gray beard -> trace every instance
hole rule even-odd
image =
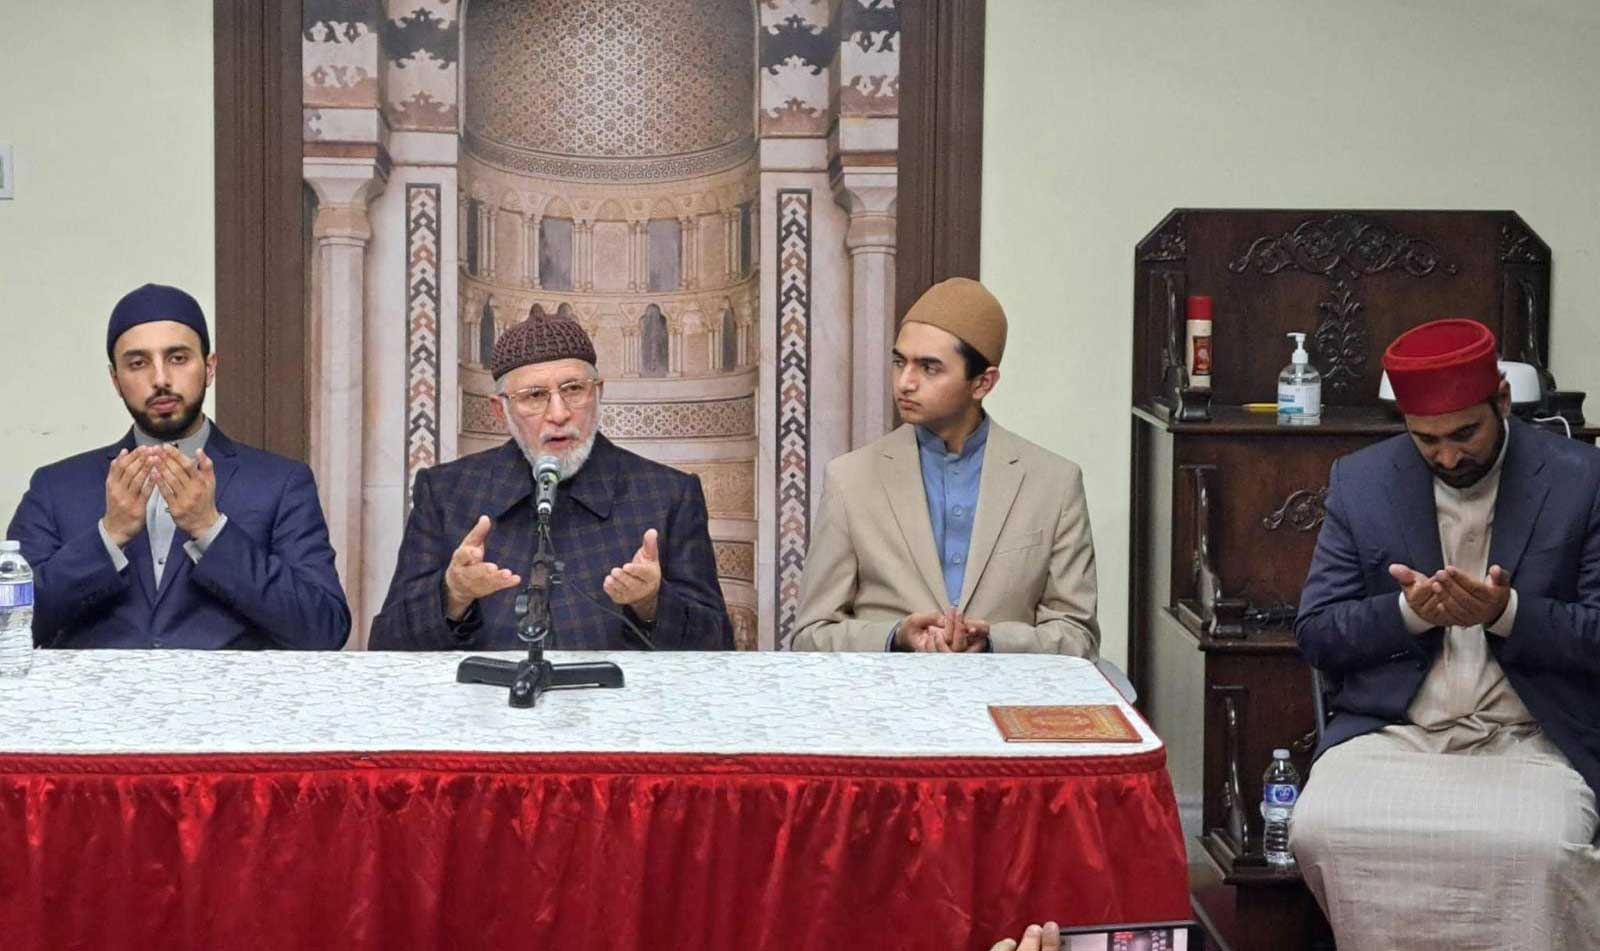
[[[554,456],[558,463],[559,481],[564,482],[569,480],[584,466],[592,451],[598,430],[598,426],[576,447],[563,456]],[[542,454],[531,450],[515,427],[511,427],[511,435],[537,478],[538,461]]]

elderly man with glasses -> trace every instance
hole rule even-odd
[[[734,636],[717,579],[704,496],[698,479],[617,447],[598,432],[602,389],[591,339],[574,319],[536,314],[507,331],[495,344],[491,369],[497,385],[491,408],[513,435],[504,445],[419,472],[412,492],[412,506],[388,595],[370,631],[372,649],[516,649],[514,602],[536,550],[534,470],[542,457],[554,457],[561,476],[550,526],[555,555],[564,563],[563,580],[550,595],[554,625],[548,648],[611,650],[653,646],[665,649],[732,649]]]

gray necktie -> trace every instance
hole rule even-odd
[[[175,531],[175,526],[165,499],[158,488],[152,490],[147,506],[147,527],[151,550],[154,578],[158,588],[163,575],[166,560],[170,551]]]

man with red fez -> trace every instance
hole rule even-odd
[[[892,384],[903,426],[829,464],[802,585],[793,649],[948,652],[977,651],[1053,652],[1094,657],[1098,644],[1094,551],[1081,473],[1076,465],[1005,430],[984,413],[982,401],[997,384],[1008,324],[999,302],[978,281],[954,277],[931,288],[908,310],[892,349]]]
[[[1395,340],[1383,360],[1408,432],[1338,460],[1331,473],[1323,525],[1295,624],[1301,653],[1330,680],[1332,715],[1292,823],[1291,844],[1305,879],[1331,921],[1340,950],[1468,947],[1504,949],[1600,948],[1600,879],[1595,789],[1600,786],[1600,453],[1587,444],[1547,433],[1509,417],[1510,389],[1498,374],[1494,334],[1474,320],[1448,319],[1421,325]]]
[[[232,441],[205,415],[202,405],[217,368],[202,308],[192,296],[173,286],[147,284],[123,296],[113,308],[105,338],[110,380],[135,424],[120,441],[38,469],[7,530],[35,571],[34,642],[43,648],[336,649],[345,644],[351,621],[311,472],[306,465]]]
[[[551,591],[553,632],[545,647],[559,649],[732,649],[733,633],[717,578],[704,496],[698,479],[619,448],[598,432],[603,385],[590,337],[573,318],[534,314],[499,337],[492,354],[492,412],[512,433],[503,445],[419,472],[412,493],[412,506],[386,602],[372,625],[371,649],[445,650],[518,648],[514,602],[536,550],[534,471],[541,457],[555,457],[561,474],[550,529],[556,556],[564,565],[563,582]]]

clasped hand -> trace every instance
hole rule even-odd
[[[1392,577],[1401,584],[1404,597],[1414,612],[1433,627],[1454,626],[1490,625],[1500,618],[1509,603],[1511,589],[1509,576],[1499,565],[1491,566],[1486,577],[1480,580],[1453,566],[1448,566],[1428,576],[1401,564],[1391,564],[1388,569]]]
[[[919,652],[981,652],[987,649],[990,630],[989,622],[965,617],[953,606],[945,610],[913,613],[902,621],[896,634],[896,649]]]

